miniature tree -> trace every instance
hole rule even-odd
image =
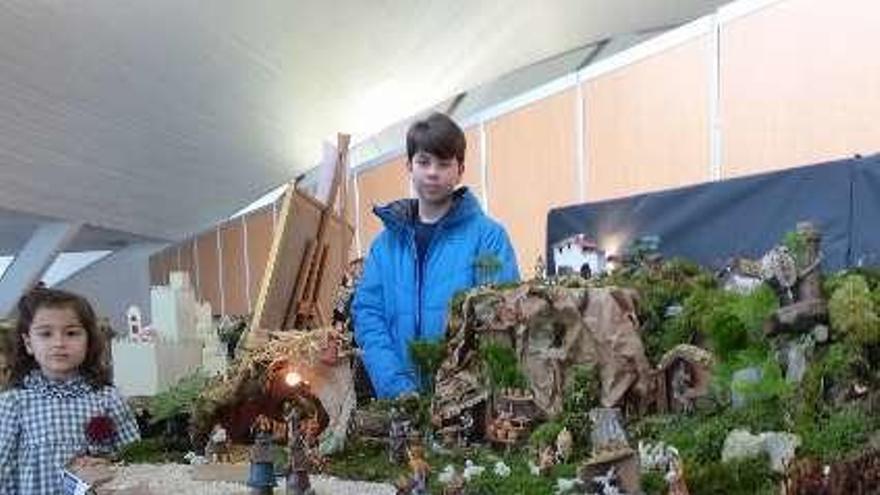
[[[434,377],[446,355],[446,346],[444,341],[434,342],[414,340],[410,343],[409,348],[410,357],[416,369],[422,391],[429,392],[432,390],[433,386]]]
[[[600,382],[597,368],[593,366],[579,366],[574,371],[573,379],[566,391],[563,403],[563,412],[562,419],[563,425],[572,433],[577,449],[586,451],[589,447],[589,435],[591,427],[591,421],[589,415],[589,411],[599,406],[600,390]]]

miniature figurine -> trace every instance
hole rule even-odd
[[[595,493],[602,495],[623,495],[623,492],[617,487],[618,481],[615,467],[613,466],[603,475],[595,476],[592,481],[597,487],[599,491]]]
[[[251,431],[254,441],[250,457],[250,469],[247,484],[252,490],[252,495],[271,495],[274,491],[276,484],[274,473],[274,459],[272,450],[273,442],[273,424],[265,415],[259,415],[256,419]]]
[[[413,482],[410,476],[408,476],[405,474],[400,474],[397,478],[394,483],[395,491],[395,495],[410,495],[411,491],[413,487]]]
[[[538,255],[535,265],[535,280],[540,281],[545,281],[546,271],[546,265],[541,255]]]
[[[573,445],[573,439],[572,435],[568,429],[564,427],[559,433],[556,438],[556,457],[557,462],[566,462],[571,456]]]
[[[229,441],[226,429],[219,423],[214,425],[209,438],[209,440],[205,448],[205,456],[211,463],[228,462],[229,448]]]
[[[430,466],[425,459],[424,449],[418,445],[412,445],[409,450],[409,465],[411,472],[411,485],[409,495],[428,495],[428,478],[430,471]]]
[[[460,420],[460,428],[458,433],[459,437],[458,439],[459,447],[464,448],[468,447],[471,441],[475,423],[473,416],[469,410],[465,410],[461,415]]]
[[[406,445],[409,433],[409,421],[396,407],[392,407],[390,415],[391,421],[389,432],[389,462],[396,464],[402,464],[406,459]]]
[[[292,407],[286,417],[288,439],[289,469],[287,483],[287,491],[288,495],[310,495],[314,493],[311,487],[308,471],[309,468],[308,463],[307,448],[303,434],[300,428],[300,412],[296,407]]]
[[[668,495],[689,495],[689,491],[686,482],[684,474],[684,466],[676,450],[670,457],[667,473],[664,475],[669,487]]]
[[[690,389],[693,385],[693,377],[689,365],[683,360],[678,360],[674,366],[671,378],[671,391],[672,395],[673,409],[690,415],[694,409],[694,401],[689,392]]]
[[[540,452],[538,462],[538,473],[545,476],[555,464],[556,454],[554,447],[551,445],[546,445]]]
[[[471,480],[473,478],[481,476],[484,471],[486,467],[475,464],[471,459],[466,459],[462,474],[466,482]]]
[[[451,473],[450,480],[445,485],[443,491],[443,495],[463,495],[465,486],[465,480],[462,474],[454,471]]]

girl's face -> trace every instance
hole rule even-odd
[[[32,355],[40,367],[44,375],[51,379],[61,380],[69,378],[77,374],[80,366],[86,359],[88,346],[88,335],[86,330],[82,325],[75,311],[69,307],[40,307],[36,311],[28,333],[23,335],[24,341],[28,354]]]

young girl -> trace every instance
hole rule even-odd
[[[19,299],[17,324],[12,345],[10,390],[0,393],[0,495],[56,495],[62,493],[62,470],[75,458],[103,454],[140,438],[133,414],[111,382],[106,355],[106,336],[98,328],[94,311],[88,302],[80,296],[60,290],[37,288]]]

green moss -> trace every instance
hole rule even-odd
[[[769,460],[763,457],[724,462],[698,463],[687,463],[685,467],[685,473],[689,489],[691,493],[703,495],[774,495],[778,493],[778,484],[781,478],[769,468]]]
[[[827,407],[824,402],[825,389],[831,384],[849,382],[853,377],[857,366],[861,361],[861,356],[858,350],[853,348],[848,344],[839,342],[823,348],[819,348],[812,364],[808,367],[798,390],[792,409],[796,415],[796,423],[801,430],[811,428],[819,420],[822,414],[828,412]]]
[[[149,408],[151,419],[154,423],[163,421],[179,415],[189,416],[193,413],[200,394],[205,388],[210,380],[203,372],[198,371],[180,379],[177,383],[167,390],[156,395],[150,401]]]
[[[799,455],[816,457],[824,461],[838,460],[844,457],[848,453],[864,445],[868,440],[871,433],[878,425],[878,420],[860,409],[855,407],[847,407],[840,410],[820,415],[815,423],[805,426],[797,432],[802,438],[802,444],[799,451]]]
[[[721,414],[709,417],[693,418],[654,417],[649,425],[643,424],[638,427],[643,433],[652,428],[658,438],[677,447],[685,462],[685,475],[690,492],[697,494],[749,495],[778,493],[778,476],[770,469],[768,460],[764,457],[740,460],[724,463],[719,459],[724,440],[731,429],[744,426],[739,423],[747,420],[734,414]],[[656,478],[644,484],[642,489],[647,493],[665,493],[665,481]],[[759,411],[755,410],[748,413],[758,415]]]
[[[656,271],[640,271],[633,274],[613,275],[603,280],[603,284],[635,288],[640,294],[639,316],[642,323],[643,338],[648,358],[655,362],[666,352],[679,344],[692,342],[698,334],[708,335],[718,353],[726,355],[756,345],[765,345],[762,330],[763,323],[779,305],[777,299],[770,287],[762,286],[746,296],[723,291],[713,276],[695,265],[679,260],[672,260],[665,263]],[[682,307],[682,313],[673,317],[666,317],[667,307],[679,303]]]
[[[736,423],[731,417],[724,415],[711,417],[700,420],[687,419],[676,425],[676,428],[663,435],[662,440],[677,447],[684,459],[702,462],[710,462],[719,460],[724,441],[729,432],[735,427]]]
[[[520,493],[532,495],[554,495],[556,478],[561,477],[572,478],[576,476],[576,464],[555,465],[547,476],[533,476],[528,465],[533,456],[524,449],[516,450],[504,455],[485,448],[475,448],[466,452],[457,451],[450,455],[441,456],[429,452],[427,460],[433,469],[429,477],[429,493],[442,493],[443,485],[438,482],[438,475],[449,464],[453,465],[458,473],[461,473],[466,459],[470,459],[476,464],[485,468],[484,472],[467,483],[466,494],[507,494]],[[364,442],[356,440],[347,445],[345,451],[330,458],[326,471],[327,474],[347,479],[383,482],[392,482],[401,476],[409,474],[408,467],[395,465],[388,462],[385,447],[381,444]],[[494,466],[501,459],[511,470],[509,477],[502,477],[494,473]]]
[[[761,370],[761,379],[755,383],[736,383],[736,392],[742,395],[750,402],[787,401],[794,395],[794,387],[786,381],[781,368],[772,351],[762,347],[752,347],[735,353],[727,359],[717,364],[713,370],[712,383],[712,392],[718,403],[725,404],[729,402],[732,384],[732,379],[734,372],[747,368],[757,368]]]
[[[746,349],[750,343],[748,330],[744,323],[733,313],[720,309],[712,312],[708,322],[709,336],[712,349],[717,356],[723,361],[731,360],[737,353]]]
[[[646,495],[665,495],[667,492],[667,483],[662,472],[649,472],[647,473],[643,473],[641,477],[641,488]]]
[[[381,482],[392,481],[402,474],[406,473],[406,466],[389,463],[386,447],[382,443],[369,442],[353,439],[341,453],[336,454],[331,458],[325,470],[327,474],[346,479]]]
[[[880,316],[878,316],[873,297],[865,279],[859,275],[849,275],[840,281],[839,285],[834,291],[828,303],[830,321],[833,329],[842,333],[845,339],[862,346],[869,346],[880,344]]]
[[[777,400],[766,400],[752,403],[740,409],[727,409],[691,416],[668,415],[647,417],[633,425],[631,430],[635,439],[655,442],[662,441],[676,447],[685,461],[693,463],[710,463],[720,461],[721,452],[726,437],[733,429],[742,428],[754,432],[788,430],[787,408],[784,402]]]
[[[700,302],[699,297],[691,300],[696,293],[720,293],[716,289],[717,283],[711,273],[690,262],[680,259],[665,260],[657,269],[615,272],[596,283],[601,286],[614,286],[632,288],[638,291],[640,298],[638,308],[646,354],[651,362],[656,362],[664,353],[680,343],[689,343],[697,331],[702,329],[695,317],[703,313],[696,303]],[[666,316],[667,307],[678,304],[684,306],[684,314],[671,318]]]
[[[119,452],[119,459],[127,463],[149,463],[153,464],[166,463],[181,463],[185,462],[184,457],[185,453],[175,449],[173,444],[168,441],[165,437],[143,439],[126,445]]]
[[[698,300],[694,301],[695,306],[688,315],[693,315],[693,323],[707,334],[713,350],[721,360],[728,360],[742,351],[749,349],[769,349],[769,344],[763,333],[763,324],[778,307],[778,302],[770,287],[762,286],[749,294],[742,295],[719,290],[697,294]]]
[[[782,244],[787,248],[795,260],[797,268],[804,268],[806,264],[806,257],[808,245],[807,239],[804,233],[796,231],[789,231],[784,235]]]
[[[558,435],[562,430],[564,426],[562,423],[553,421],[540,424],[531,434],[529,438],[529,443],[531,447],[538,449],[550,445],[555,445],[555,441]]]
[[[659,361],[665,353],[680,344],[693,342],[697,332],[694,326],[689,325],[686,319],[680,316],[663,320],[660,330],[643,334],[643,342],[645,346],[646,356],[653,362]]]
[[[526,388],[528,384],[525,376],[519,368],[518,361],[516,356],[512,348],[495,343],[482,343],[480,347],[480,356],[485,368],[486,376],[491,386],[496,389],[511,388]]]
[[[876,295],[880,288],[880,267],[858,267],[823,275],[823,291],[827,299],[830,298],[834,291],[840,287],[843,282],[847,277],[855,275],[863,278],[867,284],[870,291]]]
[[[590,366],[578,366],[572,370],[573,374],[570,385],[566,388],[563,400],[563,411],[561,417],[562,423],[570,432],[574,441],[575,459],[590,450],[590,433],[592,425],[589,415],[590,410],[599,406],[601,382],[597,368]]]
[[[731,306],[731,312],[737,316],[743,323],[749,331],[753,339],[759,339],[763,338],[763,324],[779,306],[779,302],[777,296],[769,286],[765,285],[761,285],[750,293],[745,295],[731,294],[732,297],[729,303]]]

